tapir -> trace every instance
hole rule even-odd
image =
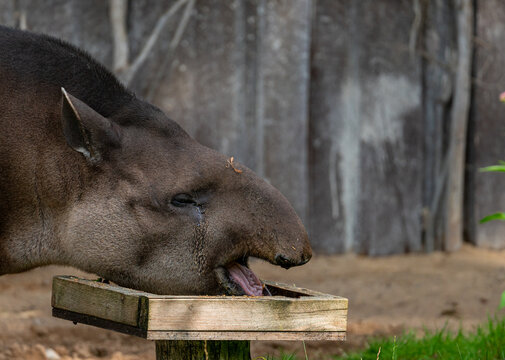
[[[248,258],[255,257],[286,268],[304,264],[311,258],[311,248],[306,230],[288,200],[277,190],[240,162],[200,144],[158,108],[138,97],[124,86],[108,71],[85,52],[56,38],[0,26],[0,274],[16,273],[48,264],[68,265],[95,274],[123,286],[160,294],[218,294],[258,296],[263,294],[261,282],[248,266]]]

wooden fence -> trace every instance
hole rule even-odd
[[[464,0],[170,0],[0,1],[0,23],[55,35],[82,47],[114,71],[138,93],[159,106],[202,143],[227,154],[254,169],[283,192],[293,204],[309,229],[315,251],[330,253],[352,251],[373,255],[442,249],[456,250],[464,239],[480,246],[505,247],[504,222],[477,225],[480,216],[505,208],[505,176],[477,173],[478,168],[505,158],[504,127],[505,108],[498,100],[498,94],[505,89],[505,3],[497,0],[476,1]]]

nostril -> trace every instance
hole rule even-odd
[[[311,257],[310,255],[308,256],[303,256],[301,260],[297,261],[289,258],[281,254],[276,254],[275,259],[276,264],[286,269],[289,269],[290,267],[303,265],[309,261]]]
[[[286,269],[288,269],[293,266],[295,265],[290,259],[280,254],[277,254],[275,258],[277,264],[282,267]]]

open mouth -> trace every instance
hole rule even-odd
[[[242,258],[230,263],[225,266],[221,266],[216,269],[216,272],[218,280],[228,295],[237,295],[260,296],[264,295],[264,286],[256,275],[247,265],[247,258]]]

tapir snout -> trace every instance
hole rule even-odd
[[[221,293],[259,295],[260,291],[252,291],[240,281],[234,281],[234,276],[257,285],[259,281],[247,266],[249,257],[260,258],[285,268],[306,264],[312,256],[308,235],[301,221],[287,199],[275,188],[245,166],[215,151],[202,146],[189,137],[178,140],[178,148],[186,166],[185,173],[199,174],[197,180],[192,176],[185,180],[193,182],[186,191],[184,199],[188,205],[184,209],[189,221],[183,223],[192,238],[188,241],[197,244],[196,263],[200,274],[215,274],[216,282],[205,293]],[[192,158],[191,162],[186,160],[186,156]],[[182,176],[178,176],[176,181],[181,181]]]

